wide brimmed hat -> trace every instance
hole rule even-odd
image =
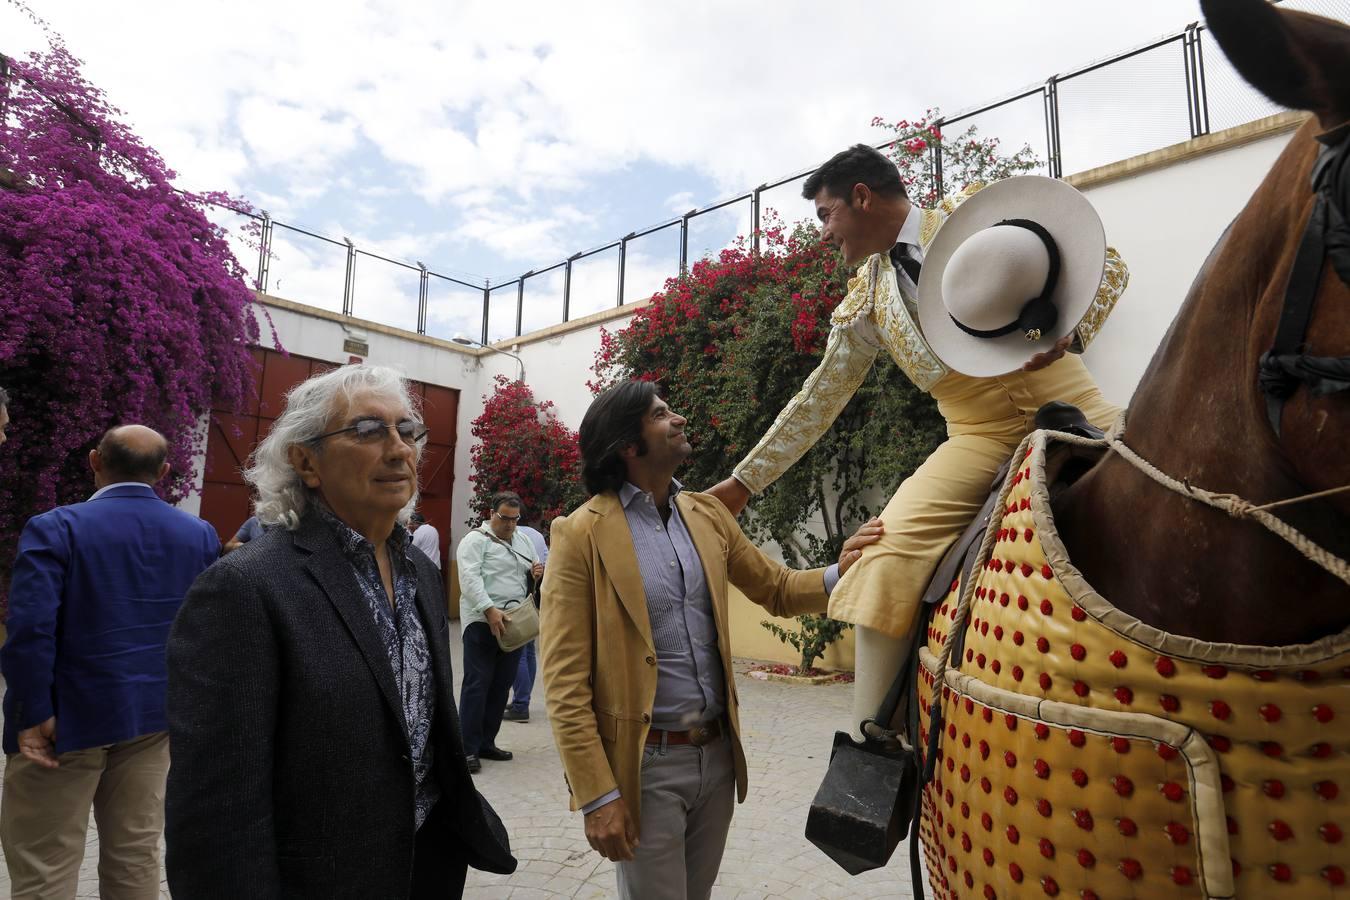
[[[1108,251],[1099,214],[1080,192],[1061,180],[1040,176],[1019,176],[995,182],[969,197],[945,220],[925,252],[918,294],[918,311],[921,330],[934,353],[952,370],[976,377],[996,376],[1018,370],[1033,354],[1049,350],[1060,337],[1072,333],[1091,307],[1102,282]]]

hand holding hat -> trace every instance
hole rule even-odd
[[[945,220],[926,252],[919,288],[919,319],[923,333],[934,353],[951,369],[976,377],[998,376],[1019,369],[1035,355],[1050,352],[1060,338],[1071,334],[1092,305],[1103,279],[1107,250],[1103,226],[1095,210],[1082,194],[1063,181],[1039,176],[1020,176],[996,182],[968,198]]]

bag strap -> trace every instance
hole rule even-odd
[[[512,546],[489,532],[483,531],[479,531],[485,536],[507,549],[522,560],[526,562],[531,569],[537,561],[526,556],[518,551]]]

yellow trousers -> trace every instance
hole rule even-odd
[[[907,636],[913,628],[924,591],[944,553],[970,523],[990,493],[992,479],[1033,425],[1036,409],[1055,399],[1078,406],[1093,424],[1108,429],[1120,411],[1105,400],[1079,357],[1071,354],[1044,369],[989,378],[974,378],[953,372],[944,377],[931,392],[947,422],[948,437],[898,489],[881,514],[886,533],[878,543],[865,547],[861,559],[843,576],[830,596],[829,616],[897,638]]]

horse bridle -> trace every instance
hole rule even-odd
[[[1265,394],[1268,419],[1277,436],[1281,434],[1281,416],[1285,401],[1303,384],[1317,397],[1350,389],[1350,356],[1316,357],[1303,352],[1324,265],[1329,258],[1339,277],[1350,285],[1350,153],[1350,122],[1318,137],[1323,144],[1312,171],[1311,185],[1316,197],[1294,261],[1272,347],[1260,357],[1258,378],[1261,391]]]

